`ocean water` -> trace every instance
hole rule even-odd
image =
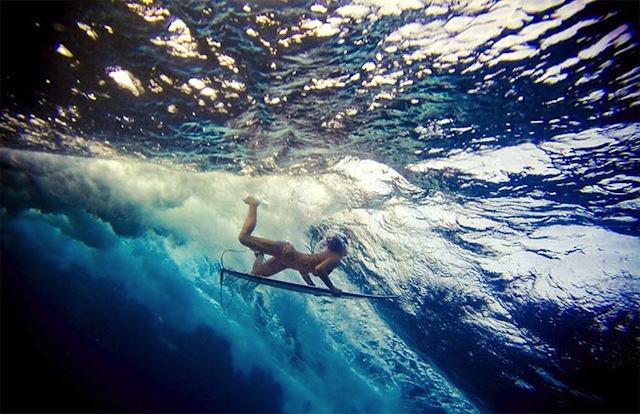
[[[633,1],[543,0],[341,0],[177,1],[116,0],[96,2],[2,2],[1,144],[2,412],[277,412],[300,413],[639,412],[640,226],[640,108],[639,5]],[[249,193],[262,200],[256,234],[293,243],[300,250],[313,249],[327,231],[341,231],[350,238],[350,252],[331,278],[338,287],[355,292],[399,294],[398,299],[375,301],[313,297],[219,277],[221,253],[227,249],[225,265],[247,271],[254,257],[236,241],[247,208],[240,200]],[[296,274],[284,271],[282,279],[298,281]]]

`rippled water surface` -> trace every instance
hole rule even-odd
[[[637,1],[535,0],[173,1],[132,0],[92,2],[2,2],[2,52],[0,136],[3,316],[3,372],[3,409],[108,411],[465,412],[637,412],[639,384],[640,218],[639,212],[640,78]],[[398,300],[373,302],[320,299],[229,280],[221,287],[216,274],[223,249],[241,249],[236,237],[246,210],[240,198],[251,193],[263,200],[257,234],[313,248],[325,232],[339,230],[350,238],[350,253],[331,279],[346,290],[401,294]],[[253,255],[233,252],[227,257],[230,267],[249,270]],[[6,397],[27,386],[41,398]]]

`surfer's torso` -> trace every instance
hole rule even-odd
[[[275,257],[281,261],[286,267],[296,270],[302,273],[310,273],[315,274],[316,267],[328,259],[334,259],[338,264],[341,258],[336,254],[329,251],[313,254],[307,254],[299,252],[288,242],[282,242],[283,246],[280,254]]]

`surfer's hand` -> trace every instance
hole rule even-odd
[[[340,289],[333,287],[330,290],[332,295],[335,297],[340,297],[342,295],[342,291]]]

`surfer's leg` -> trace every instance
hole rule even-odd
[[[252,236],[252,235],[257,223],[257,208],[261,202],[250,196],[243,200],[249,207],[248,212],[238,238],[240,243],[253,250],[274,256],[279,255],[282,250],[284,243],[263,238]]]
[[[255,254],[255,259],[251,272],[251,274],[256,275],[260,275],[260,271],[262,266],[264,262],[264,254],[259,252]]]
[[[251,273],[257,276],[269,277],[287,268],[280,258],[273,257],[265,261],[263,255],[257,255]]]
[[[251,235],[255,228],[257,223],[257,209],[260,204],[261,203],[252,196],[248,196],[242,201],[249,206],[248,212],[240,232],[240,238],[244,235]]]

